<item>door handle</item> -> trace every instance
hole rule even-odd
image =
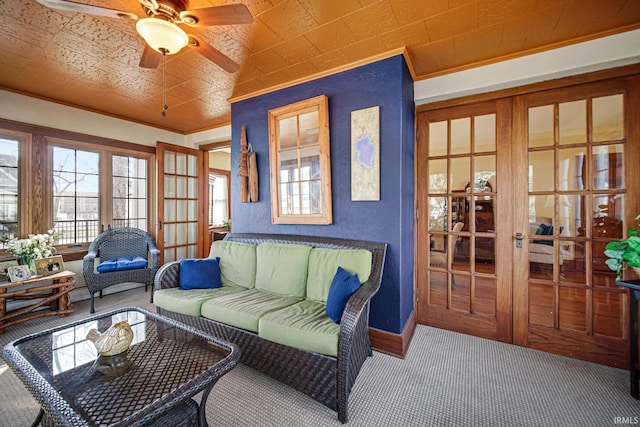
[[[522,243],[523,237],[524,237],[522,233],[516,233],[516,247],[518,248],[522,248]]]

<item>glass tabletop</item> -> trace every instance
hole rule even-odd
[[[234,345],[202,333],[172,320],[139,308],[125,308],[15,340],[4,347],[3,356],[40,403],[47,414],[61,425],[142,425],[198,393],[234,367],[239,359],[239,350]],[[114,324],[126,320],[133,330],[134,338],[128,351],[115,356],[100,356],[93,343],[86,338],[88,331],[95,328],[102,333]]]

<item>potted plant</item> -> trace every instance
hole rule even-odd
[[[604,253],[608,258],[606,261],[607,266],[612,270],[616,272],[616,280],[622,280],[622,271],[631,266],[640,277],[640,238],[638,235],[638,230],[633,228],[628,228],[628,238],[610,242],[606,245]],[[640,215],[636,215],[635,219],[640,221]]]

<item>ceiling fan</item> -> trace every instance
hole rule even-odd
[[[242,3],[188,10],[186,4],[189,0],[138,0],[147,17],[141,19],[135,13],[63,0],[35,0],[40,4],[48,8],[113,18],[128,19],[136,21],[136,29],[146,42],[139,66],[146,68],[157,68],[163,55],[176,54],[187,45],[226,71],[232,73],[238,71],[239,65],[219,51],[193,34],[187,34],[180,26],[184,24],[189,27],[201,27],[217,25],[229,25],[250,23],[254,20],[247,7]]]

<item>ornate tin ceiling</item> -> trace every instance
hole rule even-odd
[[[640,0],[243,0],[255,18],[252,24],[201,28],[191,31],[242,66],[239,72],[231,75],[189,48],[166,59],[168,116],[161,118],[162,94],[162,65],[157,69],[140,69],[139,64],[144,45],[131,20],[122,20],[47,9],[33,0],[0,0],[0,87],[10,90],[182,133],[190,133],[226,124],[230,121],[230,98],[239,99],[359,64],[370,59],[399,53],[405,48],[416,80],[640,27]],[[144,16],[138,0],[74,0],[82,3],[134,12],[140,17]],[[190,0],[186,6],[191,9],[238,2],[219,0]]]

